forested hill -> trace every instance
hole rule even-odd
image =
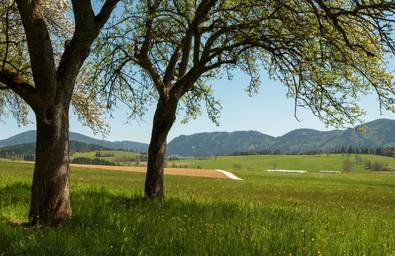
[[[274,137],[266,135],[256,131],[224,132],[200,133],[187,136],[183,135],[172,140],[168,145],[168,154],[186,155],[190,156],[207,155],[224,155],[239,152],[253,152],[278,150],[284,153],[300,153],[314,151],[332,151],[344,148],[364,148],[391,147],[395,146],[395,120],[385,119],[380,119],[361,125],[366,128],[362,133],[359,129],[353,129],[326,131],[320,131],[309,129],[300,129],[294,130],[280,137]]]
[[[200,156],[213,155],[222,155],[231,154],[237,152],[250,152],[273,151],[277,150],[284,153],[301,153],[315,151],[322,151],[327,152],[338,150],[344,148],[368,148],[373,149],[379,147],[395,147],[395,120],[385,119],[379,119],[362,125],[366,129],[362,132],[358,129],[352,129],[325,131],[320,131],[309,129],[300,129],[294,130],[282,136],[274,137],[255,131],[219,132],[215,132],[199,133],[186,136],[182,135],[175,138],[168,144],[167,151],[168,155]],[[76,141],[109,149],[119,149],[132,150],[142,152],[147,152],[148,146],[147,144],[130,141],[117,141],[113,142],[104,140],[99,140],[77,133],[70,133],[70,141]],[[28,131],[0,141],[0,147],[15,145],[35,143],[35,131]]]
[[[104,148],[111,149],[118,149],[131,150],[141,152],[146,152],[148,148],[147,144],[137,142],[129,141],[115,141],[115,142],[104,140],[100,140],[92,138],[88,136],[77,133],[71,132],[70,135],[70,140],[72,141],[81,142],[87,144],[96,145]],[[21,133],[4,140],[0,140],[0,147],[23,144],[35,143],[36,137],[36,131],[32,130],[33,131],[29,131]]]
[[[236,152],[249,152],[260,150],[271,144],[275,138],[271,136],[263,134],[257,131],[237,131],[235,132],[221,132],[199,133],[188,136],[182,135],[172,140],[168,145],[167,150],[168,154],[173,154],[190,156],[209,155],[217,155],[215,154],[224,155]]]
[[[36,144],[34,143],[23,143],[25,144],[9,145],[11,146],[0,147],[0,156],[3,156],[7,154],[10,155],[34,155],[36,150]],[[92,144],[87,144],[82,142],[74,141],[70,141],[70,152],[88,152],[93,151],[106,150],[106,148],[104,147]]]

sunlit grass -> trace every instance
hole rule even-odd
[[[356,164],[355,161],[356,155],[350,154],[321,154],[317,155],[260,155],[238,156],[224,156],[210,157],[206,159],[200,160],[193,159],[173,161],[170,162],[188,162],[190,167],[218,168],[218,166],[227,170],[236,171],[240,170],[257,171],[265,171],[268,169],[289,169],[293,170],[297,169],[302,170],[306,170],[310,172],[318,172],[322,170],[342,171],[344,159],[350,159],[353,163],[353,171],[357,172],[361,172],[365,171],[365,167],[361,164]],[[371,155],[357,155],[362,159],[366,159],[374,162],[376,161],[385,163],[391,166],[395,167],[395,158]]]

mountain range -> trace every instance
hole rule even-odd
[[[11,145],[0,147],[0,156],[9,153],[19,155],[34,155],[36,151],[36,143],[25,143],[21,144]],[[98,145],[90,144],[85,143],[77,141],[70,141],[70,151],[71,153],[76,152],[87,152],[105,150],[109,150],[109,149]]]
[[[84,135],[78,133],[70,132],[69,137],[71,141],[81,142],[86,144],[95,145],[105,148],[110,149],[115,149],[132,150],[142,152],[146,152],[148,149],[148,144],[130,141],[113,141],[115,142],[104,140],[100,140]],[[0,147],[2,147],[14,145],[35,143],[36,139],[36,131],[32,130],[24,132],[3,140],[0,140]]]
[[[217,132],[209,132],[178,136],[168,143],[167,152],[170,155],[194,156],[219,155],[231,154],[237,152],[251,152],[270,151],[277,150],[286,153],[299,153],[315,151],[321,151],[325,152],[332,151],[343,148],[360,148],[395,147],[395,120],[387,119],[379,119],[374,121],[366,123],[354,129],[350,128],[343,130],[321,131],[310,129],[297,129],[278,137],[271,136],[255,131]],[[148,148],[147,144],[129,141],[117,141],[113,142],[104,140],[99,140],[77,133],[70,133],[70,140],[99,146],[111,149],[125,149],[146,152]],[[0,147],[35,142],[35,131],[28,131],[0,141]]]
[[[231,154],[237,152],[250,152],[271,151],[276,150],[286,153],[299,153],[315,151],[321,151],[328,152],[343,148],[360,148],[395,147],[395,120],[385,119],[379,119],[359,126],[354,129],[350,128],[343,130],[321,131],[310,129],[297,129],[278,137],[274,137],[255,131],[222,132],[204,133],[200,133],[187,136],[180,136],[172,140],[168,146],[168,154],[193,155],[208,155]]]

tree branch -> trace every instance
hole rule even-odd
[[[164,84],[159,73],[154,66],[154,65],[148,56],[148,52],[150,51],[152,36],[152,29],[154,18],[155,13],[159,7],[160,1],[154,1],[154,4],[148,6],[147,19],[145,23],[145,33],[144,37],[143,42],[139,50],[136,49],[135,56],[139,65],[148,73],[152,80],[158,92],[162,96],[167,96],[168,92],[168,89],[165,83]]]
[[[39,94],[38,93],[37,89],[27,82],[21,77],[16,73],[3,68],[0,72],[0,83],[6,85],[0,87],[0,91],[1,90],[11,89],[14,93],[18,94],[21,98],[35,110],[44,104]]]
[[[65,95],[57,95],[57,97],[65,97],[66,102],[71,100],[75,82],[81,67],[88,56],[93,42],[99,34],[100,30],[108,19],[112,11],[120,0],[107,0],[104,4],[101,10],[97,16],[95,16],[92,5],[90,0],[72,0],[74,14],[76,22],[75,31],[72,39],[66,46],[59,65],[57,73],[58,80],[62,81],[61,86],[65,87]]]
[[[49,102],[53,102],[56,94],[56,73],[56,69],[52,45],[50,37],[43,13],[42,6],[40,5],[40,1],[16,0],[17,4],[23,23],[25,30],[28,46],[35,87],[39,92],[39,94]]]
[[[199,25],[206,19],[208,14],[210,11],[214,6],[218,0],[206,0],[201,2],[198,6],[193,20],[188,30],[186,31],[185,36],[182,42],[182,60],[181,58],[179,77],[183,76],[187,70],[190,56],[190,53],[192,45],[192,36],[193,38],[195,32],[199,30]]]
[[[112,12],[120,0],[106,0],[106,1],[103,5],[98,15],[96,15],[95,20],[97,27],[102,28],[109,18]]]
[[[95,17],[92,5],[90,0],[72,0],[73,11],[75,19],[75,33],[77,34],[81,32],[88,32],[92,30],[94,26],[94,21]],[[89,35],[84,35],[87,36]]]

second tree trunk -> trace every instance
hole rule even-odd
[[[164,199],[164,170],[166,150],[167,136],[176,118],[177,100],[173,99],[159,99],[154,117],[151,138],[148,153],[148,157],[147,172],[145,184],[145,197],[153,199]]]

